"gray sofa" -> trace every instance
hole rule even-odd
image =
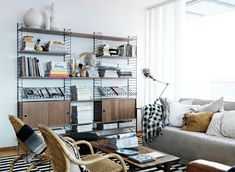
[[[179,128],[173,127],[165,127],[163,130],[163,135],[158,137],[155,141],[151,143],[147,143],[149,147],[153,148],[157,150],[165,152],[170,154],[175,155],[181,158],[181,163],[185,164],[192,160],[201,159],[209,160],[219,162],[228,165],[235,165],[235,139],[230,138],[213,136],[207,135],[203,133],[184,131]],[[231,110],[235,110],[235,102],[224,102],[224,109],[227,111]],[[198,104],[202,105],[206,104],[210,102],[210,100],[194,99],[193,104]],[[193,100],[191,99],[184,98],[179,101],[187,100]]]

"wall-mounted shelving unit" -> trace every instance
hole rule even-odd
[[[127,65],[132,67],[132,76],[124,77],[74,77],[54,78],[42,76],[20,76],[20,67],[18,62],[17,69],[17,92],[18,112],[18,116],[23,119],[23,121],[27,123],[33,127],[37,127],[38,124],[44,124],[50,126],[75,126],[92,124],[94,127],[98,124],[114,123],[118,123],[118,128],[122,129],[133,128],[133,126],[125,127],[119,127],[119,123],[136,120],[136,93],[137,89],[136,80],[137,56],[125,56],[105,56],[97,57],[97,61],[113,60],[124,61]],[[95,54],[98,47],[107,41],[123,44],[130,44],[137,47],[137,37],[119,37],[104,35],[96,33],[85,33],[73,32],[69,29],[65,29],[62,31],[58,31],[25,27],[21,24],[17,24],[17,59],[22,56],[31,55],[46,59],[47,57],[58,57],[68,64],[68,70],[70,73],[71,47],[71,38],[84,38],[93,40],[93,50]],[[25,88],[24,82],[30,82],[45,81],[48,83],[58,80],[62,82],[63,87],[62,88],[65,95],[62,99],[48,99],[38,100],[34,99],[25,101],[22,97],[22,88]],[[65,43],[67,51],[66,52],[30,51],[22,50],[22,41],[24,33],[29,34],[33,34],[52,35],[61,37]],[[76,124],[71,123],[71,106],[74,104],[79,104],[81,103],[92,103],[94,108],[94,121],[90,123]],[[71,95],[70,88],[72,81],[89,80],[93,83],[93,99],[77,100],[71,100]],[[127,94],[123,96],[109,97],[100,96],[99,92],[98,92],[96,87],[103,86],[104,82],[108,81],[112,82],[112,80],[120,80],[126,82]],[[115,114],[115,118],[109,117]],[[101,115],[97,119],[97,114]],[[101,131],[96,129],[95,129],[92,131]],[[109,129],[110,132],[115,129]],[[138,124],[135,121],[135,126]],[[33,86],[37,88],[37,85]],[[53,81],[46,81],[51,80]]]

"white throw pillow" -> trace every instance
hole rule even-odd
[[[214,113],[211,121],[206,132],[207,135],[218,136],[223,136],[221,132],[221,124],[224,112],[217,112],[219,113]]]
[[[222,97],[217,100],[211,102],[211,103],[204,105],[200,106],[199,111],[200,112],[208,112],[206,111],[212,112],[216,112],[223,111],[223,97]]]
[[[79,159],[80,159],[80,155],[76,148],[74,147],[72,143],[66,140],[61,136],[60,137],[61,139],[64,143],[68,150],[74,158]],[[71,160],[70,165],[70,172],[91,172],[83,165],[79,165],[75,163],[74,164]]]
[[[183,121],[184,115],[185,113],[189,113],[198,111],[199,105],[190,105],[182,104],[179,102],[175,101],[171,101],[167,99],[165,99],[164,106],[162,107],[166,108],[164,110],[167,116],[168,122],[170,126],[181,127],[184,125],[184,119]]]
[[[221,122],[221,131],[223,136],[228,137],[235,138],[235,124],[234,126],[235,122],[235,111],[225,111]]]

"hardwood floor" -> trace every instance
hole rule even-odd
[[[0,148],[0,157],[9,156],[13,155],[17,155],[18,153],[18,148],[16,147],[8,147],[6,148]]]

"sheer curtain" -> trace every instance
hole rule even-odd
[[[167,97],[171,99],[177,99],[179,96],[180,80],[180,69],[182,53],[181,49],[182,45],[182,35],[183,21],[185,10],[185,4],[184,0],[168,0],[168,1],[150,8],[146,12],[146,61],[145,63],[147,67],[149,67],[152,74],[154,76],[159,80],[170,83],[170,84],[164,93],[162,97]],[[164,85],[160,83],[154,82],[151,80],[146,80],[145,89],[145,103],[153,103],[155,99],[159,96],[164,87]]]

